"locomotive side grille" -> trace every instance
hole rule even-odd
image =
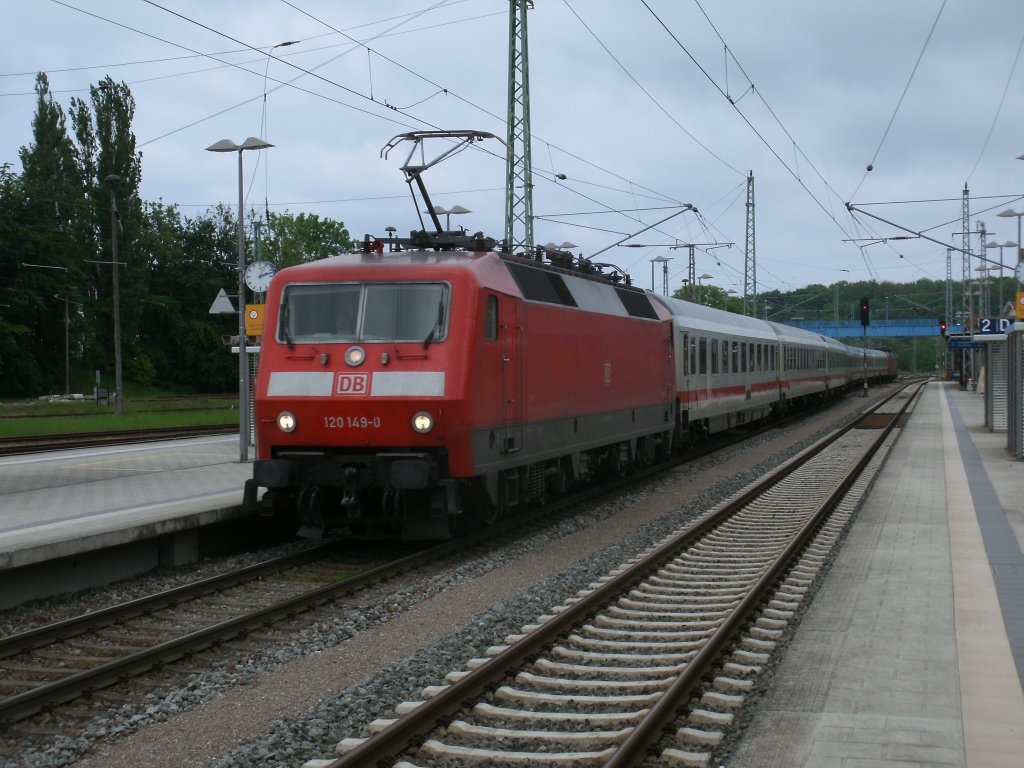
[[[648,319],[657,319],[657,316],[646,294],[638,291],[633,291],[620,287],[616,287],[615,290],[624,307],[630,316]]]
[[[564,280],[560,274],[548,272],[550,273],[545,273],[561,303],[568,306],[577,306],[577,303],[566,285]]]
[[[566,285],[562,276],[557,273],[513,262],[506,262],[508,268],[520,289],[526,299],[530,300],[575,307],[577,303]]]

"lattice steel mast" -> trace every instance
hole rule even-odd
[[[755,232],[754,199],[754,178],[751,170],[747,178],[745,258],[743,296],[743,315],[756,315],[757,295],[756,266]]]
[[[505,224],[505,244],[512,251],[521,249],[527,252],[533,251],[533,227],[531,140],[529,106],[529,77],[527,31],[527,9],[533,7],[533,0],[510,0],[507,135],[507,162]]]

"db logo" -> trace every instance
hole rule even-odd
[[[365,395],[368,391],[368,374],[343,374],[338,374],[335,395]]]

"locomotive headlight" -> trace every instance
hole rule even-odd
[[[346,350],[345,355],[346,363],[351,367],[356,367],[362,364],[366,358],[366,352],[361,346],[352,346]]]
[[[277,415],[277,424],[280,430],[287,433],[294,431],[297,425],[296,419],[292,413],[285,411]]]
[[[415,431],[421,434],[425,434],[431,431],[434,425],[434,417],[429,413],[421,411],[414,415],[412,421],[412,426]]]

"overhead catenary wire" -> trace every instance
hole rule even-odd
[[[946,5],[947,0],[943,0],[919,54],[897,103],[871,160],[866,167],[865,171],[853,192],[846,199],[853,200],[867,176],[871,172],[894,122],[934,33]]]
[[[716,172],[710,157],[701,160],[701,151],[696,151],[696,162],[690,167],[689,158],[694,158],[696,149],[694,146],[691,151],[685,145],[689,143],[681,134],[673,141],[672,134],[677,130],[663,119],[661,115],[591,41],[590,36],[581,33],[584,31],[576,25],[575,20],[561,4],[537,3],[538,13],[535,17],[538,21],[557,22],[556,26],[563,28],[558,30],[558,34],[548,43],[543,31],[540,40],[546,43],[537,48],[544,54],[536,61],[542,65],[539,69],[535,68],[535,74],[543,80],[549,73],[544,64],[552,58],[561,64],[565,55],[575,55],[578,59],[581,43],[585,54],[587,49],[593,52],[588,57],[591,64],[597,59],[597,65],[604,71],[606,77],[610,71],[611,79],[619,82],[616,93],[607,96],[614,96],[615,101],[622,111],[607,113],[608,121],[590,119],[589,112],[581,107],[577,109],[571,103],[565,100],[565,109],[558,113],[556,109],[550,110],[553,118],[557,114],[558,120],[552,120],[551,125],[557,125],[557,139],[565,139],[565,135],[569,133],[570,128],[573,136],[582,139],[590,138],[592,134],[601,139],[601,133],[607,133],[607,128],[616,128],[618,125],[629,125],[635,131],[630,137],[639,135],[644,140],[644,146],[640,147],[645,153],[644,160],[655,153],[665,152],[664,156],[674,165],[670,167],[680,170],[669,183],[655,182],[654,184],[649,184],[652,177],[645,173],[636,173],[632,166],[620,164],[620,157],[627,161],[634,159],[622,153],[606,154],[591,153],[584,145],[576,142],[574,137],[572,147],[582,154],[591,155],[598,165],[605,165],[625,172],[621,175],[628,177],[621,185],[616,182],[600,178],[601,175],[581,166],[565,156],[559,156],[557,160],[553,159],[554,149],[550,150],[551,169],[545,166],[545,170],[550,170],[552,176],[560,171],[570,176],[565,185],[568,193],[570,186],[608,204],[608,208],[617,210],[632,208],[634,209],[618,215],[610,215],[602,222],[599,217],[566,217],[561,220],[567,224],[582,222],[603,224],[610,223],[612,230],[632,231],[631,225],[623,225],[621,218],[627,216],[635,220],[637,217],[650,221],[658,217],[645,214],[642,209],[648,205],[657,205],[640,197],[640,190],[632,179],[644,175],[649,185],[660,189],[669,189],[672,196],[687,196],[706,213],[709,223],[716,220],[726,230],[735,229],[737,224],[742,227],[742,216],[735,217],[736,210],[721,217],[721,206],[710,209],[707,200],[717,198],[724,187],[728,186],[729,173]],[[722,84],[721,68],[724,57],[728,76],[726,92],[735,102],[743,92],[748,95],[740,101],[740,107],[769,141],[779,150],[779,153],[827,207],[830,208],[851,232],[855,231],[844,217],[846,213],[829,195],[828,200],[816,178],[811,176],[808,163],[799,156],[800,146],[794,150],[791,142],[785,139],[757,98],[753,98],[741,73],[742,68],[733,63],[728,46],[717,47],[710,31],[696,12],[696,8],[687,10],[692,23],[687,23],[685,28],[681,26],[678,29],[686,34],[680,36],[707,69]],[[321,73],[356,89],[358,92],[369,93],[366,86],[367,68],[363,55],[372,60],[372,79],[373,79],[372,96],[378,103],[386,99],[389,104],[410,105],[423,97],[433,97],[434,101],[422,107],[414,107],[410,111],[446,125],[442,113],[451,114],[454,118],[461,114],[461,119],[471,126],[474,122],[485,122],[455,103],[454,99],[440,95],[433,95],[444,92],[438,89],[421,86],[421,84],[403,76],[401,72],[396,71],[375,54],[364,53],[365,48],[356,51],[357,59],[348,58],[342,75],[342,65],[339,63],[332,70],[321,70]],[[484,98],[481,88],[472,87],[479,79],[459,81],[454,76],[462,73],[446,66],[443,67],[439,59],[413,58],[409,55],[409,47],[420,48],[421,46],[438,45],[445,50],[454,50],[462,47],[455,37],[462,41],[471,36],[474,39],[488,39],[489,54],[496,54],[499,48],[503,48],[500,34],[496,33],[497,21],[486,21],[479,24],[479,27],[442,30],[434,43],[425,39],[406,38],[408,42],[399,42],[400,38],[393,38],[394,43],[369,43],[369,47],[391,55],[414,69],[420,69],[426,75],[447,86],[454,86],[463,90],[463,94],[486,106],[495,106],[494,112],[500,111],[497,107],[500,98],[496,97],[492,100]],[[708,137],[700,136],[701,130],[705,126],[703,119],[698,121],[691,112],[676,107],[675,94],[670,90],[663,91],[647,70],[641,69],[639,57],[635,58],[633,54],[649,53],[649,49],[638,51],[635,46],[628,44],[626,35],[605,36],[605,43],[633,72],[644,85],[688,126],[699,130],[695,131],[701,138],[710,138],[709,145],[712,149],[723,150],[722,156],[731,161],[736,159],[732,156],[739,146],[751,147],[756,154],[760,150],[752,144],[757,142],[752,133],[749,137],[741,135],[748,131],[730,115],[726,116],[725,130],[708,135]],[[364,185],[362,183],[356,184],[357,179],[366,179],[371,185],[377,185],[377,170],[372,163],[363,163],[361,157],[353,155],[344,159],[343,168],[354,170],[359,167],[360,175],[342,174],[336,178],[338,183],[346,187],[333,190],[323,190],[316,189],[325,179],[314,173],[309,174],[310,186],[306,189],[297,188],[290,192],[285,191],[288,187],[279,178],[274,187],[281,186],[280,194],[292,200],[304,198],[341,198],[341,197],[362,197],[352,192],[372,191],[370,188],[364,190],[357,188]],[[296,114],[313,113],[314,109],[325,115],[328,122],[344,123],[339,150],[352,138],[365,143],[368,140],[356,133],[357,130],[371,134],[369,141],[374,133],[379,133],[387,129],[387,126],[379,123],[374,128],[374,121],[368,121],[360,114],[354,114],[350,110],[332,108],[326,102],[312,104],[313,99],[298,92],[288,98],[288,110],[295,110]],[[235,46],[217,40],[211,40],[208,35],[195,29],[184,29],[170,18],[154,18],[156,12],[141,13],[136,21],[128,14],[114,14],[113,17],[131,23],[138,27],[158,33],[164,32],[164,36],[184,42],[200,50],[226,50]],[[785,247],[788,253],[799,253],[806,247],[815,250],[823,259],[833,256],[846,262],[842,266],[850,266],[848,262],[853,262],[857,271],[862,271],[861,257],[847,252],[844,260],[842,246],[834,247],[828,241],[815,244],[815,240],[809,238],[819,238],[823,233],[825,240],[828,240],[828,229],[822,226],[822,221],[814,221],[818,217],[812,214],[809,218],[801,222],[793,222],[787,232],[806,228],[806,237],[790,237],[787,233],[785,240],[792,240],[792,244]],[[759,213],[766,213],[765,222],[768,225],[763,231],[759,223],[758,235],[766,234],[764,255],[773,259],[782,254],[782,250],[775,248],[777,229],[772,229],[781,220],[775,215],[779,205],[785,202],[788,205],[792,196],[785,188],[794,186],[786,181],[781,182],[782,189],[775,189],[778,176],[772,162],[764,172],[765,186],[762,189],[771,193],[765,196]],[[162,99],[159,105],[162,110],[168,99],[175,97],[165,94],[171,86],[177,90],[184,87],[192,88],[193,84],[183,79],[180,86],[173,85],[145,89],[140,95],[140,128],[146,139],[165,129],[174,127],[174,116],[168,122],[166,118],[161,126],[151,122],[152,108],[157,99]],[[688,72],[688,66],[680,57],[673,62],[670,54],[668,61],[662,59],[663,66],[659,68],[657,75],[659,76],[667,70],[673,81],[688,92],[706,91],[701,97],[707,105],[712,89],[700,86],[701,77],[694,69]],[[772,74],[752,56],[761,50],[758,47],[751,50],[746,57],[743,56],[744,50],[749,47],[741,38],[732,39],[737,34],[734,25],[740,20],[722,17],[721,31],[730,38],[730,42],[737,44],[736,55],[747,66],[748,62],[754,66],[749,69],[750,73],[758,78],[759,88],[770,85],[762,81]],[[650,24],[643,23],[646,14],[636,15],[637,8],[634,7],[631,12],[628,7],[610,6],[611,21],[614,21],[623,32],[641,31],[650,40],[664,49],[665,44],[657,42],[660,35],[652,30]],[[989,67],[995,76],[990,83],[992,95],[986,98],[986,106],[995,107],[996,95],[1006,76],[1006,69],[1013,55],[1008,49],[1014,42],[992,37],[992,49],[985,58],[991,62],[993,52],[999,51],[999,63],[1005,62],[1005,66],[998,65]],[[253,82],[247,82],[244,75],[222,69],[222,73],[216,73],[208,85],[219,85],[220,80],[227,80],[234,88],[226,97],[223,88],[212,108],[225,105],[231,96],[255,95],[260,90]],[[598,206],[578,204],[580,201],[569,198],[568,194],[561,194],[557,190],[550,190],[549,177],[539,177],[535,181],[552,195],[546,198],[547,201],[538,209],[538,213],[543,209],[543,212],[595,209]],[[297,36],[305,37],[308,32],[322,33],[324,30],[294,15],[288,14],[283,6],[262,9],[276,14],[275,28],[290,33],[297,32]],[[897,123],[889,134],[894,138],[888,140],[879,158],[884,165],[886,158],[897,150],[895,142],[902,139],[910,114],[909,110],[914,106],[914,91],[909,91]],[[351,219],[350,224],[370,216],[392,216],[386,209],[394,210],[396,205],[339,206],[338,218]],[[914,88],[924,81],[924,77],[935,64],[933,52],[938,51],[938,42],[940,41],[945,28],[948,27],[954,6],[949,4],[944,16],[943,26],[936,31],[927,59],[923,60],[916,79]],[[805,134],[806,115],[788,108],[777,98],[771,100],[773,107],[785,106],[777,114],[790,123],[796,135],[801,135],[801,141],[811,139],[810,134]],[[210,15],[208,18],[206,10],[188,10],[191,6],[179,6],[178,4],[157,1],[179,10],[185,10],[195,17],[235,34],[242,27],[234,27],[234,21],[218,23],[219,16]],[[284,59],[286,55],[292,61],[307,67],[329,55],[293,55],[298,48],[307,49],[306,44],[273,52]],[[283,147],[270,153],[277,159],[275,163],[280,163],[294,151],[291,141],[285,141],[285,136],[281,133],[284,128],[282,115],[277,118],[279,125],[276,131],[279,140],[268,139]],[[265,70],[267,44],[274,40],[266,40],[264,34],[246,35],[244,32],[238,36],[258,43],[262,52],[258,65],[247,65],[250,70]],[[163,186],[163,180],[165,178],[161,166],[148,162],[147,165],[153,166],[153,171],[147,171],[147,187],[154,188],[158,181],[161,183],[161,192],[166,200],[170,189]],[[460,200],[471,208],[477,208],[477,218],[488,213],[491,206],[497,198],[493,194],[481,195],[474,205],[472,200]],[[314,91],[320,91],[332,96],[341,96],[341,101],[348,101],[373,112],[375,107],[349,98],[340,93],[332,93],[331,89],[312,82],[298,81]],[[199,116],[199,112],[194,110],[204,109],[206,102],[199,98],[199,82],[192,91],[195,96],[190,103],[190,110],[178,110],[178,117],[184,116],[186,119]],[[591,251],[595,246],[589,244],[597,240],[596,248],[604,245],[600,238],[591,237],[577,241],[569,228],[561,228],[561,237],[551,237],[561,243],[562,239],[581,243],[589,243],[584,248]],[[293,0],[296,5],[306,6],[343,28],[339,21],[349,21],[349,15],[342,17],[328,10],[302,2],[302,0]],[[869,248],[867,251],[880,271],[892,262],[884,248]],[[572,3],[587,21],[599,34],[604,34],[602,27],[596,23],[600,17],[591,18],[591,4]],[[123,33],[117,30],[100,30],[100,33],[119,43],[123,42],[138,47],[139,41],[131,40],[134,35]],[[246,120],[237,130],[242,130],[246,124],[252,124],[255,132],[255,123],[258,120],[258,110],[255,104],[238,111],[239,120],[244,116]],[[991,111],[981,113],[984,115],[974,142],[969,142],[968,147],[974,146],[963,154],[973,156],[977,151]],[[468,14],[469,8],[465,8],[461,13],[437,13],[438,18],[421,19],[420,22],[409,24],[409,28],[426,26],[426,22],[447,21],[449,17],[461,17],[464,13]],[[696,234],[697,221],[686,217],[675,224],[687,224],[690,231],[678,236],[687,237],[688,239],[711,239],[711,238],[698,238]],[[819,44],[826,39],[829,42],[829,50],[825,52],[834,57],[846,52],[835,47],[831,38],[818,35],[813,38]],[[437,187],[444,190],[443,194],[448,194],[450,189],[460,186],[463,188],[481,186],[473,183],[449,183],[446,174],[446,184]],[[833,108],[838,106],[825,101],[816,100],[807,104],[808,107],[828,108],[834,116],[838,116]],[[268,103],[268,109],[278,109],[277,101],[284,102],[287,90],[278,92],[274,97],[268,97],[268,102],[275,102],[274,106]],[[489,178],[497,163],[486,161],[487,166],[481,169],[488,181],[501,181]],[[270,68],[275,70],[275,75],[283,80],[291,77],[291,71],[283,76],[284,65],[271,65]],[[193,69],[191,66],[166,65],[158,69],[164,72]],[[113,59],[113,56],[83,56],[81,53],[76,61],[106,59]],[[607,188],[622,188],[623,195],[605,193],[601,182],[607,182]],[[814,142],[827,136],[837,135],[837,138],[846,136],[840,129],[838,135],[832,130],[814,137]],[[714,239],[740,240],[742,236],[739,232],[733,232],[732,237],[713,234]],[[991,148],[994,150],[996,143],[1005,140],[1004,131],[1000,129],[998,135],[993,135]],[[163,45],[142,40],[141,44],[160,53]],[[1004,111],[1004,120],[1017,105],[1007,98]],[[982,169],[987,172],[994,159],[995,151],[989,152]],[[629,189],[638,196],[637,204],[631,206],[624,195],[630,194]],[[626,14],[632,14],[631,27],[639,27],[638,30],[628,29],[622,22]],[[718,109],[713,105],[704,109],[706,114],[712,116],[727,110]],[[219,119],[229,132],[232,130],[231,125],[239,125],[237,118],[229,121]],[[184,198],[208,197],[210,195],[174,194],[173,199]],[[51,7],[49,14],[59,19],[65,13],[56,7]],[[933,4],[931,13],[925,12],[925,17],[919,23],[923,27],[923,23],[930,20],[938,4]],[[57,79],[60,86],[75,80],[81,80],[82,76]],[[887,119],[891,103],[888,108],[882,105],[883,114],[876,117],[876,123],[882,123],[877,118]],[[391,111],[385,112],[403,123],[413,122]],[[229,57],[232,62],[258,58],[244,55]],[[811,148],[816,156],[822,154],[817,151],[817,145],[808,142],[806,149],[810,152]],[[664,8],[671,7],[671,4],[665,6],[651,1],[650,6],[662,11]],[[372,31],[378,31],[379,27],[365,33],[351,33],[354,37],[364,36],[365,40]],[[714,19],[716,6],[704,4]],[[320,209],[321,215],[336,215],[326,207]],[[147,159],[152,156],[159,162],[161,154],[147,152]],[[443,205],[450,205],[455,198],[441,198]],[[146,73],[134,71],[121,75],[129,80],[131,75]],[[706,45],[710,55],[705,55],[697,45]],[[667,136],[672,146],[658,146]],[[1019,27],[1010,33],[1015,41],[1019,35]],[[763,93],[771,99],[774,88],[769,88]],[[795,199],[796,213],[800,213],[800,199]],[[987,182],[976,182],[971,186],[991,186]],[[587,94],[582,90],[572,94],[574,96],[583,96]],[[718,144],[727,137],[732,137],[728,144]],[[827,160],[820,168],[833,168]],[[73,4],[91,7],[75,0],[69,0]],[[855,127],[853,123],[847,122],[845,127],[852,130]],[[870,223],[865,217],[859,217],[861,224]],[[693,185],[696,189],[689,193],[684,189]],[[734,264],[735,260],[735,251],[728,256]],[[493,61],[487,70],[492,73],[495,68]],[[773,38],[776,48],[782,37]],[[123,58],[146,58],[130,54]],[[187,134],[182,134],[181,142],[188,141]],[[824,30],[825,33],[836,31],[830,26]],[[333,42],[344,42],[337,38],[326,38]],[[478,161],[467,159],[474,168]],[[961,119],[971,116],[960,111]],[[264,163],[261,169],[265,176],[267,169]],[[971,157],[960,157],[969,164]],[[425,0],[420,4],[420,8],[432,0]],[[851,20],[861,20],[859,13],[856,18],[851,15]],[[166,141],[166,144],[178,144],[179,141]],[[286,116],[289,123],[294,121],[291,115]],[[493,77],[486,78],[488,83],[494,83]],[[714,92],[713,101],[718,101],[718,94]],[[813,82],[824,86],[825,82],[816,80]],[[1000,150],[999,154],[1009,156],[1005,150]],[[207,132],[209,129],[200,127],[199,132]],[[914,197],[913,189],[905,196]],[[368,17],[380,12],[371,10]],[[952,212],[943,210],[942,213],[952,216]],[[332,167],[335,159],[340,159],[338,155],[332,157]],[[830,73],[830,69],[823,69],[822,74]],[[544,25],[538,24],[538,30],[544,30]],[[930,219],[919,223],[931,223],[934,219]],[[665,17],[675,27],[670,16]],[[542,116],[549,114],[546,110],[541,111]],[[379,224],[395,222],[381,220]],[[621,260],[617,254],[615,260],[618,264]],[[939,191],[939,186],[928,191]],[[882,13],[885,9],[880,7],[877,12]],[[176,176],[170,176],[169,179],[176,181]],[[641,254],[624,254],[627,257]],[[625,109],[630,103],[634,108]],[[304,162],[309,156],[301,156]],[[84,20],[94,27],[95,23]],[[80,21],[73,21],[73,24],[81,24]],[[407,130],[404,127],[395,133]],[[853,26],[849,26],[849,31],[853,32]],[[285,105],[281,103],[280,106],[284,111]],[[672,100],[666,94],[673,94]],[[850,180],[856,184],[856,177]],[[832,254],[838,248],[839,254]],[[782,271],[788,275],[788,268]],[[880,65],[884,65],[884,61],[878,61]],[[44,67],[47,62],[39,62]],[[268,88],[276,83],[268,83]],[[668,162],[664,170],[669,170]],[[1019,167],[1020,163],[1010,163]],[[385,45],[392,45],[392,48],[386,48]],[[62,63],[54,60],[49,63]],[[249,163],[246,164],[246,170],[249,170]],[[300,179],[297,173],[294,180]],[[819,21],[828,21],[829,19],[819,19]],[[674,225],[668,228],[670,233]],[[978,178],[982,177],[979,169]],[[282,209],[275,207],[275,212]],[[541,225],[547,230],[548,225]],[[608,167],[599,170],[607,171]],[[866,147],[870,151],[874,147]],[[809,38],[809,48],[812,42]],[[963,64],[958,65],[963,70]],[[897,86],[902,86],[902,83],[897,83]],[[848,96],[856,95],[851,92]],[[189,146],[181,149],[188,150]],[[494,59],[494,55],[487,58]],[[833,95],[840,96],[833,91]],[[262,159],[269,159],[269,155]],[[806,205],[802,206],[806,212]],[[923,34],[926,30],[920,29]],[[891,24],[890,28],[896,30]],[[657,242],[657,237],[652,242]],[[805,243],[800,243],[801,238]],[[748,24],[742,30],[745,31]],[[388,180],[384,177],[383,182]]]
[[[835,224],[838,229],[849,237],[849,233],[830,210],[824,205],[770,143],[753,124],[747,116],[740,110],[738,105],[707,71],[687,48],[679,38],[650,6],[646,0],[639,0],[662,28],[720,94],[724,98],[770,152],[825,214]],[[748,78],[752,88],[754,83]],[[866,261],[866,266],[870,266]]]
[[[351,104],[296,85],[295,81],[307,74],[311,74],[322,81],[336,86],[358,97],[368,99],[377,103],[373,98],[331,80],[315,73],[315,69],[321,68],[339,57],[334,57],[312,69],[305,69],[282,59],[272,53],[274,45],[268,49],[250,45],[227,34],[192,19],[171,9],[166,8],[153,0],[143,0],[148,4],[158,9],[172,14],[179,18],[223,37],[239,45],[244,46],[243,50],[251,50],[261,54],[260,62],[265,60],[264,73],[257,73],[250,69],[233,62],[223,60],[215,56],[207,56],[222,65],[239,69],[254,74],[262,74],[264,81],[264,91],[262,95],[243,100],[223,110],[219,110],[215,115],[219,115],[260,98],[266,100],[266,93],[272,93],[282,87],[289,86],[301,92],[331,101],[345,107],[361,112],[370,116],[379,117],[411,129],[420,127],[420,125],[403,124],[392,116],[378,114],[369,110],[365,110]],[[204,54],[190,47],[178,44],[166,39],[126,25],[121,23],[75,7],[60,0],[54,0],[59,4],[72,10],[76,10],[101,20],[170,45],[174,45],[195,55],[200,56]],[[639,189],[649,191],[660,199],[668,201],[679,202],[666,195],[654,191],[645,186],[616,174],[608,169],[586,160],[576,154],[560,149],[564,154],[623,181],[628,184],[634,194]],[[285,81],[268,77],[269,62],[271,58],[280,61],[298,70],[301,73],[291,80]],[[572,193],[606,208],[608,212],[626,216],[635,220],[640,220],[635,216],[618,206],[603,204],[575,189],[564,187]],[[203,118],[139,143],[140,147],[153,143],[173,134],[194,126],[211,117]],[[284,0],[285,4],[302,13],[323,23],[334,32],[341,34],[351,40],[354,46],[359,46],[372,51],[365,43],[359,41],[327,24],[296,7],[291,3]],[[426,78],[395,61],[386,57],[382,57],[401,69],[426,81],[431,82]],[[473,104],[468,100],[453,94],[465,103],[486,113],[497,119],[502,119]],[[416,18],[427,11],[421,11],[414,14],[409,14],[398,17],[391,17],[407,20]],[[374,36],[374,39],[392,32],[396,27],[392,27]],[[276,87],[267,90],[265,84],[268,79],[276,83]],[[420,124],[425,124],[437,128],[430,123],[408,115],[413,120],[419,120]],[[428,10],[447,4],[442,0]],[[387,107],[394,112],[402,111],[388,104]],[[258,168],[253,168],[253,182]],[[339,56],[349,53],[353,48],[345,51]],[[447,94],[452,92],[447,89],[442,89]],[[266,206],[269,210],[269,200]],[[434,84],[440,89],[440,85]]]
[[[997,107],[984,141],[974,165],[967,177],[968,183],[981,162],[987,148],[1003,107],[1020,58],[1021,52],[1024,47],[1024,34],[1022,34],[1021,39],[1019,43],[1002,93]]]

